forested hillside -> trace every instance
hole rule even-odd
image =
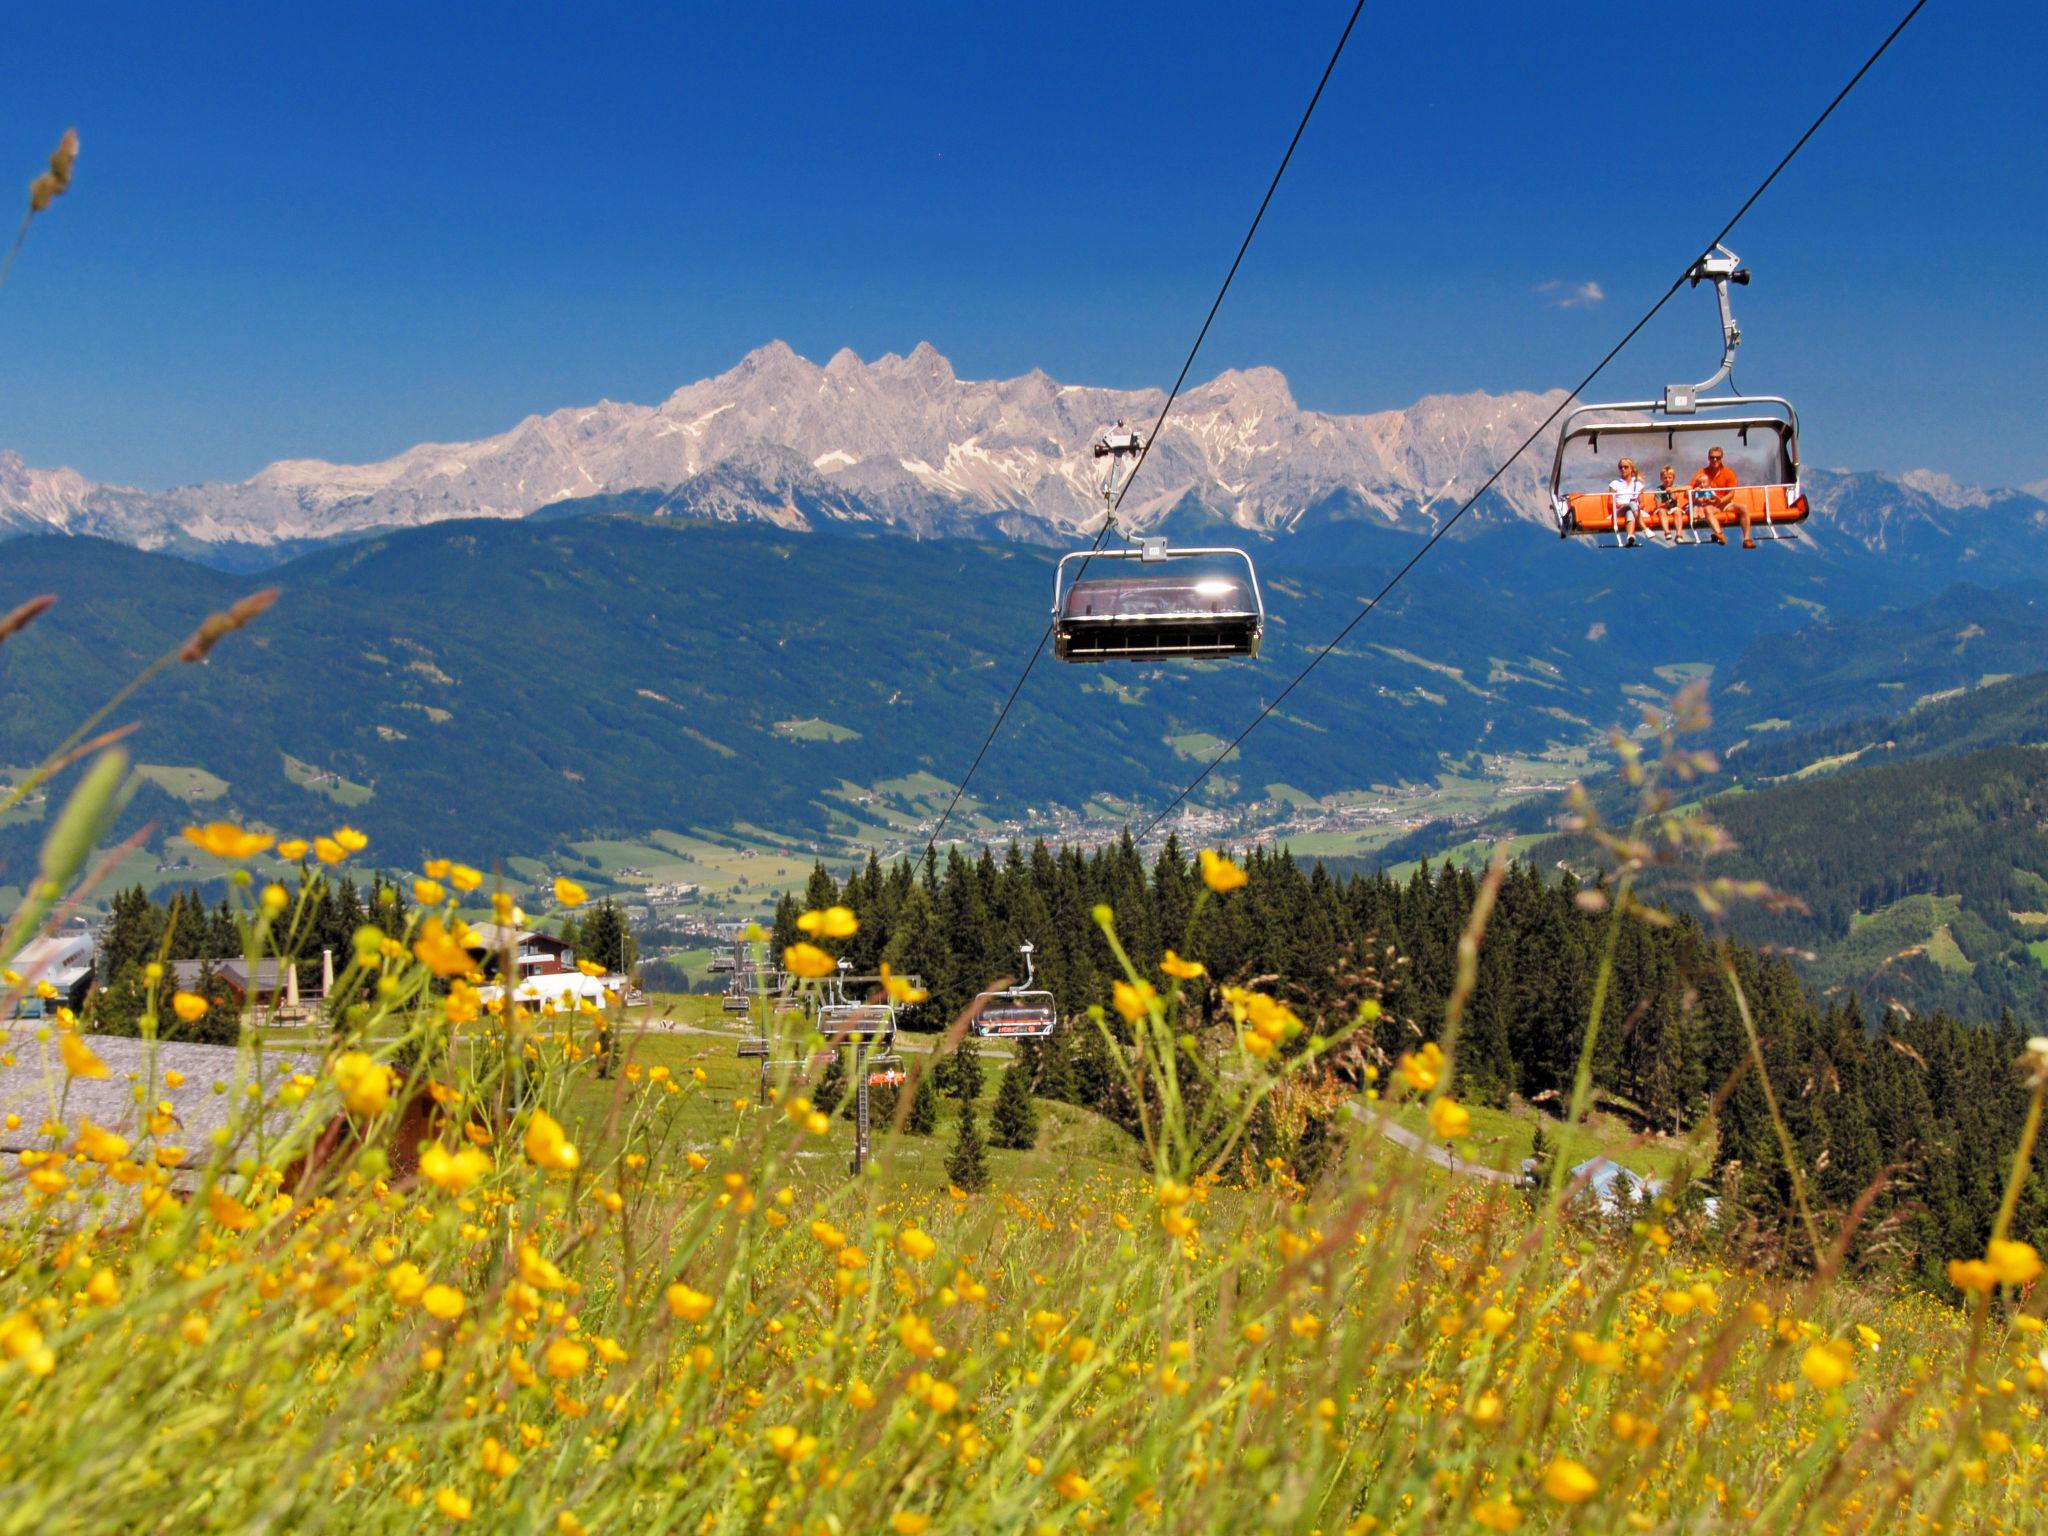
[[[2033,673],[1935,697],[1906,713],[1877,715],[1796,733],[1755,735],[1729,756],[1724,766],[1730,779],[1758,785],[1775,779],[1943,755],[1955,755],[1989,747],[2048,743],[2048,672]]]
[[[134,751],[175,794],[148,808],[159,819],[221,814],[288,830],[348,818],[393,862],[457,848],[479,859],[543,853],[579,837],[754,827],[793,841],[884,843],[929,819],[935,795],[970,759],[1047,619],[1052,559],[1040,548],[617,517],[441,524],[307,556],[274,574],[285,595],[258,625],[198,667],[174,667],[137,700]],[[1668,626],[1610,594],[1567,606],[1548,595],[1590,556],[1521,531],[1450,550],[1435,585],[1405,589],[1263,729],[1247,759],[1213,776],[1203,797],[1223,804],[1432,780],[1450,764],[1581,740],[1632,710],[1630,696],[1666,686],[1656,668],[1695,660]],[[1041,667],[974,783],[975,801],[1009,817],[1165,800],[1224,732],[1250,716],[1414,546],[1413,536],[1354,527],[1339,554],[1267,565],[1270,625],[1263,659],[1253,666]],[[54,591],[60,605],[0,651],[0,768],[20,768],[251,582],[179,560],[82,539],[29,539],[9,543],[4,600]],[[31,806],[0,827],[0,887],[39,837]],[[1720,637],[1728,646],[1798,611],[1766,611]],[[1764,592],[1785,575],[1753,563],[1730,574]],[[1616,644],[1586,644],[1592,623],[1612,625]],[[1816,592],[1843,577],[1814,563]]]
[[[1805,978],[1832,997],[1858,992],[1867,1002],[1922,1010],[1938,1007],[1977,1021],[2010,1009],[2032,1029],[2048,1021],[2048,748],[2006,747],[1968,754],[1876,766],[1712,797],[1704,808],[1734,842],[1713,860],[1714,876],[1764,882],[1804,904],[1805,912],[1742,906],[1729,919],[1745,940],[1792,951]],[[1589,869],[1594,849],[1582,838],[1560,836],[1532,847],[1531,859]],[[1660,868],[1646,875],[1647,888],[1684,906],[1691,874]]]
[[[1971,1028],[1940,1012],[1909,1017],[1810,997],[1785,959],[1719,943],[1683,915],[1669,928],[1624,921],[1614,931],[1614,971],[1591,1062],[1605,1104],[1664,1132],[1698,1129],[1720,1093],[1714,1172],[1720,1190],[1772,1227],[1792,1220],[1790,1185],[1722,965],[1732,966],[1753,1012],[1782,1108],[1817,1199],[1841,1212],[1888,1166],[1900,1169],[1872,1210],[1871,1225],[1932,1279],[1944,1256],[1983,1244],[2025,1104],[2011,1065],[2024,1040],[2011,1022]],[[1162,986],[1159,959],[1169,947],[1204,965],[1216,983],[1259,983],[1285,998],[1309,1025],[1352,1018],[1368,999],[1384,1006],[1353,1075],[1438,1036],[1478,883],[1468,871],[1424,868],[1405,882],[1304,870],[1283,849],[1250,855],[1248,885],[1222,899],[1207,895],[1197,865],[1172,844],[1151,865],[1127,842],[1090,854],[1038,845],[926,865],[868,863],[838,879],[821,867],[779,909],[776,944],[795,942],[798,912],[843,901],[861,924],[844,949],[857,970],[872,973],[881,962],[921,975],[933,994],[913,1022],[941,1028],[984,987],[1016,971],[1015,945],[1035,943],[1038,974],[1069,1016],[1108,1002],[1115,964],[1090,913],[1107,902],[1129,953]],[[1584,909],[1572,878],[1548,878],[1525,862],[1509,871],[1480,951],[1478,980],[1458,1050],[1458,1094],[1479,1103],[1517,1097],[1555,1108],[1569,1097],[1613,916]],[[1119,1090],[1095,1030],[1082,1024],[1033,1052],[1042,1092],[1118,1112]],[[2033,1187],[2022,1220],[2031,1229],[2048,1217],[2048,1195]],[[1212,1021],[1223,1007],[1213,988],[1204,994]]]

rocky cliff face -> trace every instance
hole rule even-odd
[[[1100,469],[1088,451],[1100,431],[1120,419],[1144,428],[1158,415],[1164,393],[1060,385],[1038,370],[1009,380],[964,381],[931,345],[865,363],[846,349],[819,367],[777,341],[755,351],[726,373],[683,387],[657,406],[605,403],[527,418],[502,435],[466,444],[423,444],[375,465],[280,460],[243,483],[187,486],[160,493],[94,484],[69,469],[37,470],[0,451],[0,533],[52,531],[99,535],[146,548],[279,547],[461,517],[517,517],[576,498],[651,489],[657,511],[808,529],[826,522],[862,522],[922,534],[961,533],[1063,542],[1100,514]],[[1557,404],[1558,394],[1428,396],[1405,410],[1350,416],[1301,409],[1276,369],[1232,370],[1183,394],[1122,510],[1133,529],[1188,515],[1259,534],[1281,534],[1314,519],[1361,518],[1419,531],[1436,526]],[[1871,547],[1910,552],[1928,541],[1977,535],[1987,551],[2048,528],[2048,503],[2029,491],[1985,492],[1922,472],[1903,477],[1820,472],[1812,477],[1821,528]],[[1539,443],[1504,475],[1480,517],[1518,516],[1547,523],[1543,486],[1549,445]]]

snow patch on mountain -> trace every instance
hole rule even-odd
[[[811,528],[828,521],[1061,542],[1093,528],[1102,514],[1100,466],[1089,451],[1100,431],[1120,420],[1144,427],[1158,417],[1165,393],[1058,384],[1039,370],[1008,380],[964,380],[930,343],[868,362],[843,347],[822,368],[775,340],[724,373],[680,388],[656,406],[606,402],[530,416],[499,435],[468,443],[422,443],[378,464],[344,465],[311,459],[277,461],[247,480],[154,492],[95,484],[68,469],[37,470],[0,451],[0,533],[52,531],[98,535],[145,547],[286,546],[462,517],[519,518],[547,505],[611,493],[656,490],[660,512]],[[1350,415],[1303,409],[1276,368],[1231,369],[1181,395],[1118,516],[1139,531],[1185,508],[1254,535],[1282,533],[1318,519],[1360,518],[1420,531],[1437,527],[1562,401],[1559,392],[1427,396],[1403,410]],[[1874,543],[2026,493],[1977,491],[1929,471],[1898,477],[1812,476],[1821,512],[1845,489],[1878,515]],[[1502,474],[1475,520],[1511,515],[1547,525],[1547,445],[1539,444]]]

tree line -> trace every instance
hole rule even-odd
[[[1477,978],[1457,1047],[1456,1094],[1470,1103],[1522,1102],[1560,1115],[1571,1098],[1603,952],[1613,943],[1612,971],[1590,1061],[1598,1106],[1647,1131],[1712,1134],[1704,1188],[1765,1237],[1798,1249],[1795,1182],[1756,1072],[1731,973],[1741,986],[1808,1195],[1839,1221],[1871,1185],[1883,1185],[1863,1215],[1855,1249],[1938,1277],[1947,1258],[1983,1252],[2027,1105],[2014,1065],[2026,1036],[2010,1017],[1974,1027],[1945,1014],[1866,1010],[1854,997],[1812,997],[1785,957],[1717,938],[1690,915],[1664,910],[1661,924],[1619,918],[1582,899],[1581,881],[1519,861],[1507,870],[1478,954]],[[1249,853],[1245,888],[1204,902],[1199,865],[1173,840],[1150,862],[1128,837],[1093,851],[1037,844],[884,865],[874,857],[839,878],[821,864],[776,908],[776,951],[798,940],[801,911],[845,904],[860,918],[859,932],[837,947],[861,975],[891,968],[920,978],[931,998],[905,1018],[906,1028],[942,1029],[983,990],[1022,974],[1016,946],[1032,942],[1038,982],[1056,995],[1065,1023],[1053,1039],[1026,1052],[1038,1094],[1131,1119],[1100,1032],[1083,1018],[1121,973],[1091,913],[1107,903],[1131,958],[1163,990],[1165,949],[1204,965],[1213,982],[1256,985],[1287,1002],[1312,1029],[1355,1019],[1368,999],[1381,1005],[1378,1018],[1360,1031],[1351,1070],[1390,1066],[1400,1053],[1440,1037],[1480,879],[1464,868],[1421,865],[1405,880],[1378,873],[1339,879],[1276,848]],[[2017,1230],[2040,1235],[2048,1213],[2041,1180],[2030,1181]],[[1215,1026],[1224,1015],[1214,986],[1197,988],[1198,1023]]]

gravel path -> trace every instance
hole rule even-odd
[[[1389,1117],[1353,1103],[1347,1106],[1353,1117],[1371,1121],[1382,1136],[1456,1174],[1498,1184],[1512,1186],[1520,1184],[1519,1175],[1488,1167],[1460,1158],[1449,1148],[1429,1140],[1395,1122]]]

